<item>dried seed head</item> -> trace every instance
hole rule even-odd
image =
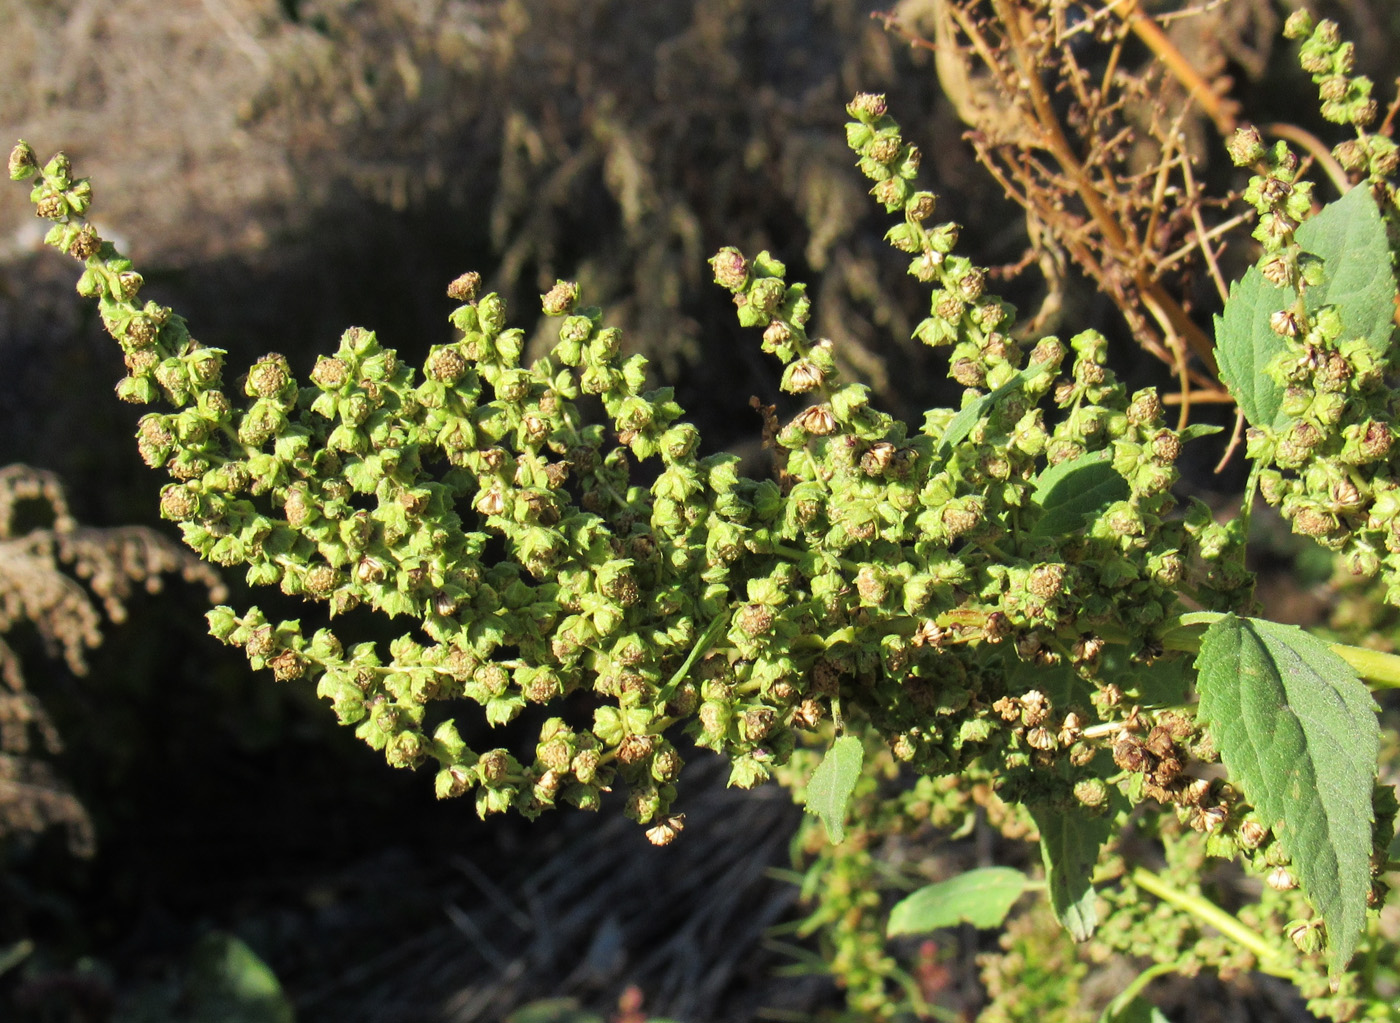
[[[651,844],[660,847],[668,845],[685,829],[684,814],[678,814],[668,818],[660,824],[646,831],[646,837]]]
[[[293,650],[284,650],[268,659],[267,663],[273,672],[276,681],[292,681],[301,677],[305,671],[306,663],[304,659]]]
[[[823,386],[826,376],[812,360],[803,359],[791,365],[786,374],[786,389],[791,393],[797,394],[808,393]],[[773,326],[782,326],[781,321],[776,321],[769,329]]]
[[[835,433],[839,426],[828,405],[823,404],[809,407],[797,415],[793,424],[803,431],[814,436],[827,436]]]
[[[617,760],[624,764],[633,764],[650,755],[656,747],[657,741],[656,736],[644,735],[627,735],[617,749]]]
[[[1222,805],[1200,808],[1193,816],[1191,824],[1194,829],[1206,833],[1216,830],[1222,826],[1228,820],[1229,814],[1228,809]]]
[[[465,303],[469,303],[475,300],[481,284],[481,277],[479,273],[473,272],[467,272],[454,279],[448,286],[447,295],[454,300]]]
[[[1271,888],[1277,891],[1284,892],[1296,889],[1298,885],[1297,880],[1288,868],[1283,866],[1277,866],[1266,877],[1265,882]]]
[[[1029,728],[1041,725],[1048,715],[1050,708],[1050,703],[1045,694],[1038,690],[1030,690],[1021,697],[1019,701],[1021,708],[1021,722]]]
[[[1256,820],[1246,819],[1240,825],[1237,833],[1240,845],[1246,849],[1258,849],[1268,837],[1269,830]]]
[[[1137,740],[1129,736],[1124,735],[1115,744],[1113,750],[1113,759],[1119,768],[1135,773],[1142,773],[1148,770],[1153,766],[1151,754],[1147,752]]]
[[[1057,737],[1059,744],[1067,746],[1071,745],[1079,739],[1082,731],[1082,723],[1079,715],[1072,711],[1066,714]]]
[[[861,458],[860,463],[861,469],[866,475],[874,477],[883,475],[890,466],[896,454],[896,449],[894,445],[885,441],[880,441],[870,447]]]
[[[792,725],[797,728],[808,729],[814,728],[824,718],[824,711],[820,702],[810,697],[803,700],[794,711],[791,718]]]
[[[1278,310],[1271,314],[1269,321],[1270,329],[1275,333],[1284,337],[1296,337],[1300,331],[1300,323],[1295,313],[1287,310]]]
[[[772,707],[764,706],[750,707],[744,713],[741,720],[743,737],[749,742],[758,742],[765,738],[771,730],[775,719],[776,713]]]

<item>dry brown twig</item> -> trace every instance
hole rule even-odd
[[[1224,279],[1217,262],[1227,236],[1247,218],[1224,216],[1223,201],[1212,200],[1199,185],[1189,139],[1201,119],[1223,136],[1236,126],[1235,108],[1225,95],[1226,80],[1210,78],[1134,0],[1031,2],[1027,0],[905,0],[897,8],[875,15],[911,46],[934,51],[941,85],[964,124],[976,157],[1024,212],[1035,248],[1066,253],[1118,307],[1139,346],[1172,368],[1181,386],[1172,399],[1185,423],[1192,403],[1230,401],[1218,382],[1212,340],[1193,315],[1186,274],[1199,264],[1220,293]],[[1047,306],[1030,322],[1034,330],[1052,326],[1061,288],[1052,260],[1040,259],[1047,281]],[[1130,67],[1133,41],[1143,44],[1152,57]],[[1215,5],[1174,11],[1178,20],[1212,13]]]

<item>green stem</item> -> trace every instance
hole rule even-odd
[[[796,562],[800,561],[811,552],[783,544],[773,544],[769,549],[772,553],[789,561]],[[857,572],[862,567],[860,563],[844,558],[838,558],[837,563],[844,572]]]
[[[1131,876],[1132,882],[1163,901],[1194,916],[1254,954],[1262,970],[1272,973],[1281,968],[1276,962],[1279,957],[1279,951],[1261,935],[1215,904],[1202,896],[1182,891],[1171,886],[1160,877],[1142,867],[1136,867]]]
[[[1160,975],[1175,971],[1182,965],[1181,960],[1164,963],[1157,963],[1142,971],[1120,994],[1116,996],[1103,1013],[1101,1020],[1117,1020],[1149,984]]]

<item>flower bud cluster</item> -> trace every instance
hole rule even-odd
[[[1106,341],[1096,333],[1040,341],[1029,353],[1007,333],[1012,308],[987,290],[985,272],[953,251],[958,225],[928,226],[936,200],[912,185],[919,158],[876,96],[854,100],[848,137],[882,204],[905,215],[889,237],[935,294],[919,336],[951,347],[950,375],[966,388],[961,410],[934,410],[916,430],[873,408],[866,387],[841,381],[832,342],[808,337],[809,300],[776,258],[724,249],[710,261],[717,281],[733,293],[741,324],[763,330],[762,347],[784,364],[783,388],[815,400],[777,433],[788,459],[779,482],[740,478],[733,455],[698,457],[698,437],[666,388],[648,389],[646,364],[567,281],[542,295],[542,310],[559,323],[551,354],[524,366],[522,332],[508,328],[503,302],[470,273],[450,284],[458,340],[431,349],[420,375],[367,330],[351,328],[301,383],[284,357],[265,355],[230,389],[222,385],[222,353],[198,345],[170,310],[136,303],[134,270],[65,211],[68,245],[97,246],[83,278],[132,367],[123,396],[175,406],[143,418],[137,441],[145,461],[172,474],[160,506],[202,556],[342,614],[361,606],[413,623],[387,652],[249,612],[217,611],[211,627],[280,679],[312,681],[346,724],[398,767],[436,763],[439,795],[475,794],[482,813],[511,808],[532,815],[560,801],[591,808],[611,784],[625,784],[627,812],[643,823],[668,819],[680,765],[672,729],[731,757],[733,784],[755,785],[792,756],[799,734],[824,727],[838,703],[847,717],[868,719],[896,759],[929,776],[957,771],[985,754],[1019,777],[1005,792],[1030,799],[1042,786],[1033,768],[1062,762],[1081,772],[1092,754],[1077,733],[1094,722],[1087,705],[1037,717],[1011,678],[1020,665],[1064,665],[1093,680],[1099,627],[1113,622],[1146,650],[1194,556],[1192,532],[1167,518],[1182,436],[1162,426],[1160,401],[1149,390],[1130,397],[1106,366]],[[582,689],[594,699],[585,721],[550,718],[530,755],[468,750],[443,706],[470,700],[493,727]],[[1113,472],[1115,500],[1058,529],[1039,530],[1050,472],[1087,461]],[[42,200],[76,189],[65,160],[44,167]],[[589,396],[603,407],[607,424],[585,423],[578,403]],[[34,175],[38,161],[21,148],[11,164]],[[633,465],[651,460],[650,485],[634,482]],[[1025,707],[1009,720],[991,708]]]
[[[1400,570],[1400,485],[1396,485],[1397,455],[1394,423],[1400,407],[1387,380],[1393,371],[1391,355],[1378,349],[1371,338],[1344,336],[1340,317],[1332,305],[1309,311],[1303,300],[1308,284],[1306,276],[1298,282],[1298,298],[1292,309],[1273,317],[1288,324],[1281,334],[1285,346],[1265,370],[1283,388],[1282,411],[1288,416],[1283,425],[1250,429],[1247,451],[1263,468],[1259,474],[1260,494],[1290,522],[1294,531],[1337,553],[1351,575],[1370,579],[1383,569]],[[1391,587],[1385,599],[1400,604],[1400,587]]]
[[[925,777],[982,777],[983,803],[1060,799],[1105,805],[1090,728],[1105,734],[1130,711],[1122,698],[1096,700],[1105,630],[1142,659],[1161,655],[1152,631],[1177,610],[1182,587],[1228,547],[1200,520],[1172,518],[1175,463],[1189,434],[1167,429],[1156,392],[1129,394],[1107,367],[1107,341],[1094,331],[1024,347],[1009,332],[1012,308],[987,290],[987,273],[954,252],[957,224],[929,225],[936,200],[912,184],[919,157],[875,96],[853,100],[848,137],[885,208],[905,214],[889,238],[934,293],[919,337],[950,348],[950,376],[965,388],[959,409],[935,409],[913,427],[875,409],[865,386],[841,381],[833,342],[809,338],[810,301],[774,257],[724,249],[710,261],[716,280],[734,295],[740,324],[762,330],[762,347],[783,364],[783,387],[814,402],[776,432],[787,459],[777,481],[742,478],[734,455],[698,456],[699,438],[667,388],[648,388],[646,364],[567,281],[540,296],[559,338],[548,356],[523,363],[524,337],[474,273],[451,282],[457,340],[431,348],[420,373],[368,331],[353,327],[301,382],[286,358],[270,353],[225,387],[221,352],[199,346],[171,311],[135,300],[140,277],[66,207],[62,245],[93,248],[83,279],[132,369],[123,396],[173,406],[142,418],[137,444],[147,463],[171,473],[160,507],[207,560],[246,567],[248,581],[325,605],[334,617],[360,606],[400,620],[404,632],[387,647],[340,639],[341,625],[305,635],[298,621],[268,622],[260,610],[214,612],[210,628],[280,680],[312,683],[341,720],[396,767],[434,766],[439,796],[474,794],[478,811],[536,814],[561,802],[594,809],[610,786],[624,787],[626,813],[645,824],[670,821],[680,767],[679,732],[730,758],[732,784],[757,784],[832,722],[859,722],[896,762]],[[471,750],[454,724],[474,704],[489,728],[512,722],[532,703],[552,711],[530,748]],[[1081,694],[1057,706],[1026,674],[1055,669]],[[77,193],[65,160],[44,167],[42,201]],[[17,149],[17,173],[39,174],[33,155]],[[604,422],[585,421],[584,399],[602,407]],[[1079,506],[1086,479],[1103,500]]]
[[[1293,12],[1286,23],[1284,33],[1288,39],[1302,40],[1298,56],[1302,67],[1319,87],[1322,115],[1329,121],[1364,128],[1373,122],[1378,113],[1377,104],[1371,95],[1373,83],[1365,76],[1352,74],[1355,62],[1355,45],[1342,40],[1337,24],[1329,19],[1315,21],[1304,9]]]

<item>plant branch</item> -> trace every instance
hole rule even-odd
[[[1133,883],[1165,902],[1192,915],[1212,927],[1226,937],[1249,950],[1257,959],[1261,970],[1286,977],[1289,973],[1279,965],[1280,951],[1260,934],[1203,896],[1183,891],[1171,886],[1159,876],[1140,866],[1133,870],[1131,877]]]

